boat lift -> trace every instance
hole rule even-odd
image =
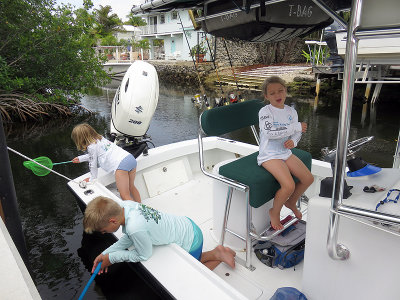
[[[396,77],[400,68],[399,64],[400,54],[400,39],[393,39],[394,35],[399,35],[399,29],[392,25],[399,21],[389,13],[384,16],[378,16],[372,15],[372,10],[378,12],[381,5],[369,1],[365,1],[367,7],[373,6],[373,9],[364,9],[365,17],[359,16],[363,20],[355,29],[358,49],[356,59],[356,70],[354,76],[354,84],[366,84],[364,96],[364,101],[362,110],[361,123],[364,124],[371,90],[375,83],[375,87],[370,101],[371,113],[375,109],[381,90],[383,84],[400,84],[400,77]],[[311,63],[313,70],[317,77],[316,93],[318,98],[320,79],[320,75],[325,74],[330,74],[337,75],[338,80],[344,80],[344,66],[330,66],[326,64],[327,60],[322,57],[322,59],[312,59]],[[342,57],[348,56],[348,49],[346,46],[349,39],[347,28],[341,19],[337,19],[331,13],[331,17],[335,19],[344,29],[335,31],[338,54]],[[315,57],[323,56],[323,50],[326,44],[322,39],[322,33],[320,41],[305,41],[309,49],[310,57]],[[385,27],[381,21],[375,21],[381,17],[385,18],[388,16],[389,25]],[[378,31],[373,29],[374,22],[378,22],[375,26],[379,27]],[[326,8],[327,14],[330,8]],[[316,3],[320,2],[312,0]]]

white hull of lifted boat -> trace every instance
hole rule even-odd
[[[400,264],[397,253],[400,248],[400,239],[391,233],[370,226],[373,222],[363,221],[367,224],[344,218],[340,225],[339,239],[351,250],[351,256],[347,261],[333,260],[328,256],[326,244],[329,224],[330,203],[332,199],[318,196],[321,179],[332,175],[330,164],[313,159],[312,170],[315,180],[313,184],[305,193],[309,197],[308,212],[303,215],[307,223],[305,260],[294,268],[282,269],[269,267],[260,262],[253,252],[251,262],[255,270],[247,269],[243,263],[245,259],[244,242],[231,235],[226,235],[225,245],[233,248],[236,252],[236,268],[232,269],[222,263],[212,272],[179,247],[175,245],[155,246],[152,258],[141,263],[172,296],[178,299],[269,299],[278,288],[288,286],[294,287],[303,292],[309,300],[316,299],[397,299],[400,293],[400,289],[395,280]],[[188,216],[198,224],[204,234],[204,251],[212,249],[219,244],[220,228],[223,217],[222,211],[225,204],[226,190],[221,184],[203,174],[199,168],[198,145],[197,140],[189,140],[148,150],[148,155],[138,157],[137,175],[135,183],[140,192],[144,204],[169,213]],[[377,174],[355,178],[347,178],[348,185],[353,186],[350,198],[343,200],[346,205],[374,210],[377,203],[386,196],[386,192],[368,193],[363,192],[363,186],[376,184],[387,188],[400,188],[400,169],[384,169]],[[224,139],[211,137],[204,140],[204,157],[206,169],[210,172],[217,168],[220,162],[251,154],[258,150],[257,146]],[[84,188],[79,187],[78,182],[89,175],[85,174],[67,184],[85,205],[98,195],[107,196],[121,202],[115,186],[114,174],[110,173],[106,174],[100,170],[97,182]],[[235,190],[229,219],[232,224],[244,224],[245,210],[241,193]],[[253,220],[258,233],[267,228],[260,228],[268,224],[268,203],[257,209],[253,209]],[[382,206],[384,212],[394,214],[400,212],[396,204]],[[289,212],[283,209],[282,218]],[[119,231],[115,234],[119,238],[123,233]]]

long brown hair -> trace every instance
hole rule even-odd
[[[78,150],[80,150],[85,151],[90,144],[95,143],[98,141],[96,140],[101,140],[102,136],[95,131],[90,125],[86,123],[81,123],[83,124],[76,125],[72,131],[71,136],[72,139],[76,145]]]

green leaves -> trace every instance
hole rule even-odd
[[[143,26],[147,25],[146,21],[143,18],[136,16],[133,15],[132,12],[127,15],[127,16],[129,19],[126,23],[127,25],[131,25],[136,27]]]
[[[65,102],[69,99],[78,100],[84,88],[91,88],[104,85],[109,80],[106,73],[102,68],[102,60],[96,56],[95,51],[92,47],[97,43],[94,28],[97,16],[87,10],[94,4],[89,0],[84,1],[85,8],[81,8],[74,11],[70,5],[63,5],[55,8],[53,0],[2,0],[0,4],[0,55],[0,93],[16,92],[30,95],[42,101],[56,102],[54,101]]]

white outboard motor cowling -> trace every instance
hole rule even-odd
[[[159,92],[159,88],[158,75],[153,65],[143,61],[135,61],[128,69],[114,98],[111,111],[111,134],[118,136],[140,137],[145,135],[148,129],[156,108],[158,102]]]

